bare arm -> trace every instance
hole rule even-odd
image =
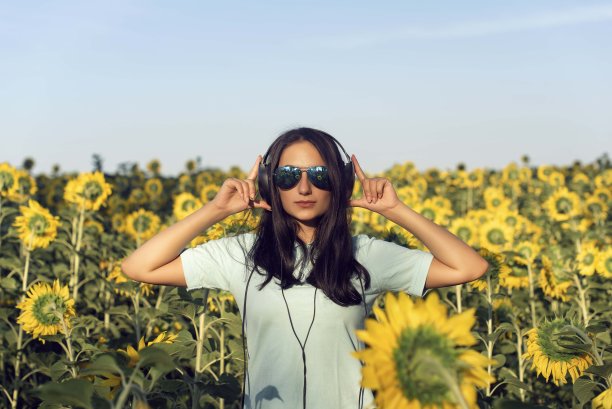
[[[228,214],[217,208],[213,202],[209,202],[202,207],[188,216],[162,231],[144,243],[122,262],[122,270],[129,277],[137,281],[151,282],[147,279],[147,273],[158,269],[178,258],[179,254],[190,241],[203,231],[224,219]],[[176,275],[183,272],[182,271],[175,271]],[[170,274],[170,270],[165,273]]]
[[[255,181],[261,156],[258,157],[246,180],[231,178],[225,180],[215,198],[193,213],[162,231],[144,243],[122,262],[122,269],[126,276],[134,280],[154,284],[186,286],[183,268],[179,255],[187,243],[191,241],[201,232],[231,215],[253,207],[263,208],[271,212],[271,207],[263,200],[255,200]]]

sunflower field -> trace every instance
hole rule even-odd
[[[380,294],[363,330],[356,331],[366,348],[351,354],[363,362],[362,385],[373,390],[378,408],[612,408],[611,309],[612,248],[611,243],[612,167],[606,155],[588,166],[577,162],[570,166],[531,166],[527,157],[502,169],[438,170],[417,171],[412,162],[397,164],[377,176],[389,178],[403,203],[468,243],[489,262],[489,271],[480,279],[466,284],[432,290],[422,299],[399,293]],[[160,161],[152,160],[143,171],[136,165],[109,175],[98,169],[90,173],[33,175],[31,160],[20,167],[0,162],[0,408],[240,408],[244,366],[240,313],[232,295],[221,291],[150,285],[129,280],[122,272],[121,261],[151,237],[213,199],[226,177],[246,178],[247,174],[235,166],[227,172],[212,168],[202,169],[190,160],[179,177],[162,177]],[[352,234],[367,234],[411,248],[427,250],[413,235],[374,212],[355,207],[352,211]],[[254,229],[262,209],[254,209],[228,217],[193,239],[189,246]],[[356,182],[354,196],[361,197],[360,184]]]

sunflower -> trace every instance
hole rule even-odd
[[[591,219],[595,221],[604,221],[608,214],[609,207],[601,198],[593,194],[585,200],[584,207],[587,216]]]
[[[74,300],[70,298],[68,286],[60,286],[59,280],[54,280],[52,287],[47,283],[35,283],[29,290],[26,298],[17,305],[21,312],[16,322],[21,324],[26,332],[32,334],[34,338],[39,338],[46,335],[54,335],[59,332],[64,334],[63,320],[65,320],[66,326],[70,328],[70,318],[75,316],[74,304]]]
[[[35,179],[25,170],[15,169],[15,177],[16,186],[11,195],[7,196],[9,200],[19,203],[23,202],[34,195],[38,190]]]
[[[485,209],[492,211],[509,211],[512,201],[505,196],[502,188],[494,187],[488,187],[484,190],[483,195],[485,202]]]
[[[597,396],[593,398],[592,403],[592,409],[612,409],[612,388],[608,388]]]
[[[163,331],[154,340],[147,342],[145,346],[144,336],[140,339],[137,346],[137,350],[130,345],[124,350],[119,348],[117,351],[125,356],[129,359],[128,366],[133,368],[140,359],[138,352],[147,346],[159,343],[165,343],[172,344],[176,339],[179,336],[175,334],[170,334],[165,331]]]
[[[156,198],[160,196],[163,192],[163,186],[161,180],[158,178],[154,178],[147,180],[145,183],[144,189],[147,194],[151,197]]]
[[[161,170],[161,162],[157,159],[153,159],[146,165],[146,169],[150,172],[155,175],[159,175],[159,174]]]
[[[503,287],[509,289],[517,288],[517,289],[529,287],[528,264],[527,260],[515,253],[505,256],[505,263],[500,266],[499,276],[500,284]]]
[[[539,279],[539,284],[544,294],[552,298],[558,299],[562,301],[569,301],[571,297],[568,293],[568,289],[573,285],[573,280],[564,272],[568,270],[558,262],[553,263],[550,258],[543,254],[542,259],[543,268],[540,270]]]
[[[18,190],[17,177],[17,169],[5,162],[0,163],[0,197],[12,197],[16,194]]]
[[[128,204],[134,207],[139,207],[143,206],[148,203],[150,199],[142,188],[135,188],[131,190],[131,191],[127,201]]]
[[[489,220],[482,224],[479,230],[479,245],[499,253],[510,248],[513,242],[514,233],[514,229],[506,223],[501,215]]]
[[[76,178],[69,181],[66,186],[64,192],[64,198],[67,202],[75,204],[80,208],[83,206],[87,210],[97,211],[105,202],[112,192],[111,185],[105,181],[104,174],[98,171],[91,173],[82,173]]]
[[[612,278],[612,247],[607,246],[605,250],[599,251],[598,256],[596,263],[596,272],[606,278]]]
[[[469,245],[474,246],[477,244],[477,230],[473,222],[465,217],[459,217],[454,219],[453,219],[448,229],[451,232],[461,239]]]
[[[574,192],[569,191],[566,187],[560,187],[543,203],[543,207],[548,210],[549,217],[556,221],[562,222],[581,215],[582,214],[580,197]]]
[[[147,240],[154,236],[158,232],[161,221],[157,215],[150,211],[142,209],[140,209],[131,213],[126,217],[125,224],[125,232],[135,240],[141,240],[139,241]]]
[[[457,397],[452,392],[448,382],[457,382],[461,395],[470,408],[476,408],[476,387],[485,387],[496,380],[483,367],[496,363],[478,352],[465,347],[475,345],[477,341],[470,331],[475,322],[474,307],[448,318],[446,308],[434,291],[425,299],[418,299],[414,303],[407,294],[400,292],[397,298],[391,292],[385,295],[385,312],[377,306],[372,307],[377,319],[367,319],[365,323],[366,330],[356,330],[357,337],[368,344],[370,348],[350,353],[354,357],[364,361],[361,383],[363,387],[377,390],[376,401],[380,408],[415,408],[439,406],[454,408],[458,406]]]
[[[596,243],[593,241],[582,243],[580,250],[576,257],[576,261],[577,267],[579,274],[586,276],[592,276],[595,271],[596,263],[599,251],[596,246]]]
[[[112,217],[111,218],[111,225],[114,230],[120,233],[125,231],[125,215],[121,213],[113,213]]]
[[[202,202],[192,194],[187,192],[183,192],[175,196],[174,200],[173,213],[177,220],[181,220],[197,210],[202,207]]]
[[[214,199],[219,191],[220,187],[214,184],[206,184],[200,191],[200,199],[202,203],[207,203]]]
[[[532,359],[532,364],[531,369],[536,369],[536,375],[542,374],[547,381],[552,375],[552,380],[557,386],[568,383],[566,378],[568,371],[572,379],[572,383],[581,376],[582,372],[592,364],[592,359],[588,353],[582,353],[570,350],[559,345],[559,341],[555,338],[558,333],[562,331],[564,327],[572,323],[564,318],[555,318],[554,320],[543,322],[539,327],[533,328],[527,331],[528,339],[526,343],[527,351],[522,356],[523,359]]]
[[[485,176],[483,168],[477,168],[467,174],[467,176],[463,182],[463,186],[467,188],[474,189],[481,187],[483,185]]]
[[[20,239],[28,250],[32,250],[38,248],[47,248],[51,242],[56,238],[58,228],[61,223],[59,217],[53,215],[34,200],[30,199],[27,206],[20,206],[21,215],[16,217],[13,226],[17,228],[18,234]]]
[[[104,233],[104,227],[100,222],[93,220],[88,220],[84,222],[84,229],[89,229],[96,232],[100,234]]]

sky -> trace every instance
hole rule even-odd
[[[0,161],[19,167],[27,156],[35,160],[34,174],[50,173],[53,164],[59,164],[62,172],[92,172],[92,154],[102,155],[105,172],[114,173],[120,163],[137,162],[143,169],[152,158],[162,161],[162,175],[175,176],[184,170],[186,161],[200,157],[202,166],[228,169],[235,165],[248,172],[277,136],[292,127],[307,126],[325,130],[341,142],[349,155],[355,154],[364,172],[373,174],[410,160],[422,171],[432,167],[449,170],[464,162],[468,170],[481,167],[499,169],[527,154],[533,164],[569,165],[576,160],[591,164],[612,147],[612,1],[573,1],[555,0],[498,2],[484,1],[242,1],[60,1],[0,2]]]

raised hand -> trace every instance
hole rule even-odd
[[[360,166],[354,154],[350,157],[354,166],[355,172],[362,186],[364,195],[360,198],[349,201],[349,205],[353,207],[361,207],[381,214],[393,208],[401,202],[398,197],[391,182],[385,178],[367,178]]]
[[[224,181],[219,191],[211,202],[219,209],[229,213],[229,215],[243,211],[249,208],[263,208],[268,211],[272,210],[271,206],[263,199],[255,199],[256,195],[256,187],[255,182],[258,175],[259,165],[262,158],[259,154],[255,162],[246,179],[229,178]]]

